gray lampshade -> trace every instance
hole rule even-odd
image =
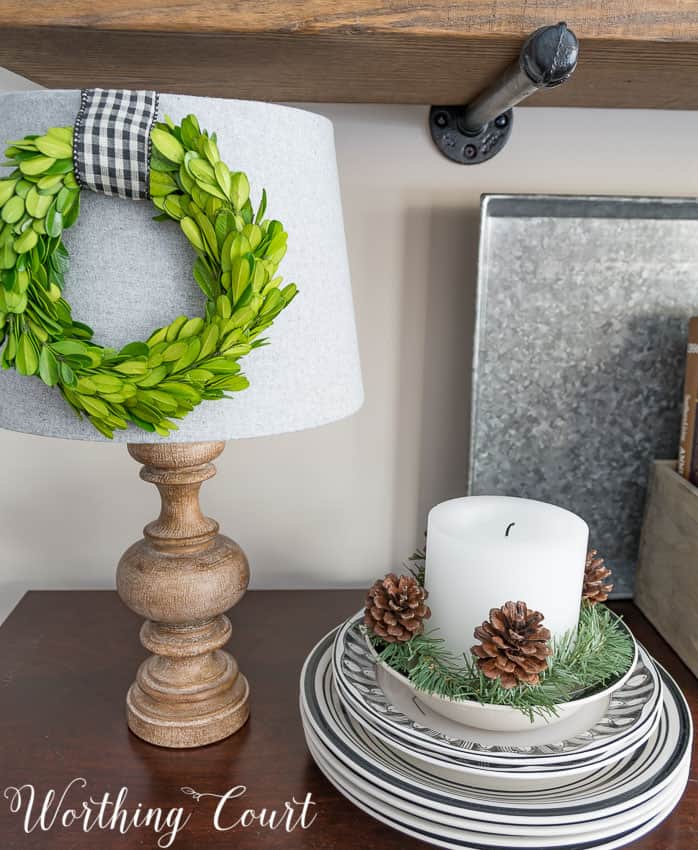
[[[222,159],[233,169],[247,172],[255,204],[265,187],[269,200],[267,215],[282,221],[289,235],[288,252],[279,269],[286,282],[295,282],[301,292],[265,334],[271,344],[249,354],[241,363],[251,386],[228,400],[201,403],[166,441],[186,442],[268,435],[310,428],[343,418],[361,407],[363,396],[332,128],[330,121],[311,112],[263,103],[162,94],[159,113],[177,121],[194,112],[203,128],[216,133]],[[180,315],[203,315],[204,298],[191,275],[195,255],[175,222],[154,222],[152,203],[112,198],[82,190],[80,219],[63,237],[71,257],[65,292],[76,319],[92,326],[98,344],[120,347],[133,340],[145,340],[152,332]],[[79,420],[56,389],[47,388],[37,377],[22,377],[10,369],[0,373],[0,427],[35,434],[75,439],[104,440],[88,421]],[[37,91],[0,95],[0,146],[29,134],[43,133],[52,126],[72,126],[80,104],[79,91]],[[115,433],[116,441],[151,442],[164,440],[135,428]]]

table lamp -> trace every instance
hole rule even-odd
[[[140,642],[151,654],[141,665],[126,700],[128,726],[138,737],[160,746],[193,747],[221,740],[241,728],[249,714],[249,687],[232,656],[223,650],[232,630],[225,613],[245,592],[250,574],[245,554],[199,508],[198,494],[226,440],[287,433],[333,422],[358,410],[363,398],[332,127],[327,119],[311,112],[264,103],[116,90],[10,92],[0,96],[0,143],[8,147],[0,192],[0,427],[48,437],[124,442],[142,468],[140,476],[160,489],[162,512],[118,563],[117,588],[124,603],[145,619]]]

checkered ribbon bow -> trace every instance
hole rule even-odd
[[[158,92],[103,89],[84,89],[81,95],[81,107],[74,124],[74,164],[76,179],[81,186],[97,192],[132,199],[147,199],[149,195],[150,132],[158,112]]]

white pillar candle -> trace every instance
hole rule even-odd
[[[468,653],[474,643],[473,630],[489,617],[489,611],[509,601],[522,601],[544,615],[544,624],[555,638],[577,629],[588,541],[588,526],[581,518],[562,508],[537,501],[501,496],[475,496],[454,499],[438,505],[429,512],[425,580],[432,616],[427,625],[428,629],[438,629],[435,636],[444,638],[448,649],[459,654]]]

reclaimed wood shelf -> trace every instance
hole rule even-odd
[[[4,0],[0,5],[0,65],[49,87],[152,87],[164,91],[281,101],[364,102],[442,104],[468,102],[516,56],[525,37],[537,27],[565,20],[581,40],[580,66],[566,85],[530,98],[530,105],[605,107],[698,108],[698,0],[464,0],[460,2],[375,0],[168,0],[156,3],[139,0]]]
[[[41,802],[49,789],[63,790],[75,777],[84,777],[88,790],[71,793],[71,803],[128,788],[127,810],[183,807],[192,818],[174,844],[175,850],[322,850],[346,848],[380,848],[384,850],[428,850],[428,846],[375,822],[336,792],[314,764],[305,745],[298,706],[299,673],[305,657],[320,637],[360,607],[364,593],[357,591],[252,591],[231,611],[234,650],[252,686],[252,717],[246,726],[229,739],[195,750],[167,750],[147,744],[128,732],[122,698],[144,653],[136,635],[140,620],[110,591],[57,591],[28,593],[0,629],[0,789],[32,782]],[[157,837],[151,829],[81,831],[80,825],[25,834],[21,815],[12,813],[0,794],[0,844],[4,850],[139,850],[157,846]],[[224,826],[246,808],[283,810],[284,801],[312,795],[318,817],[310,829],[285,834],[257,826],[216,833],[211,819],[217,800],[203,799],[197,804],[180,790],[184,785],[201,792],[223,794],[241,784],[247,788],[244,798],[233,800],[225,810]],[[698,829],[698,744],[695,740],[689,785],[678,807],[656,830],[628,846],[628,850],[688,850],[694,848]],[[673,675],[689,701],[695,723],[698,718],[698,682],[632,603],[613,603],[613,609],[621,613],[639,640]]]

